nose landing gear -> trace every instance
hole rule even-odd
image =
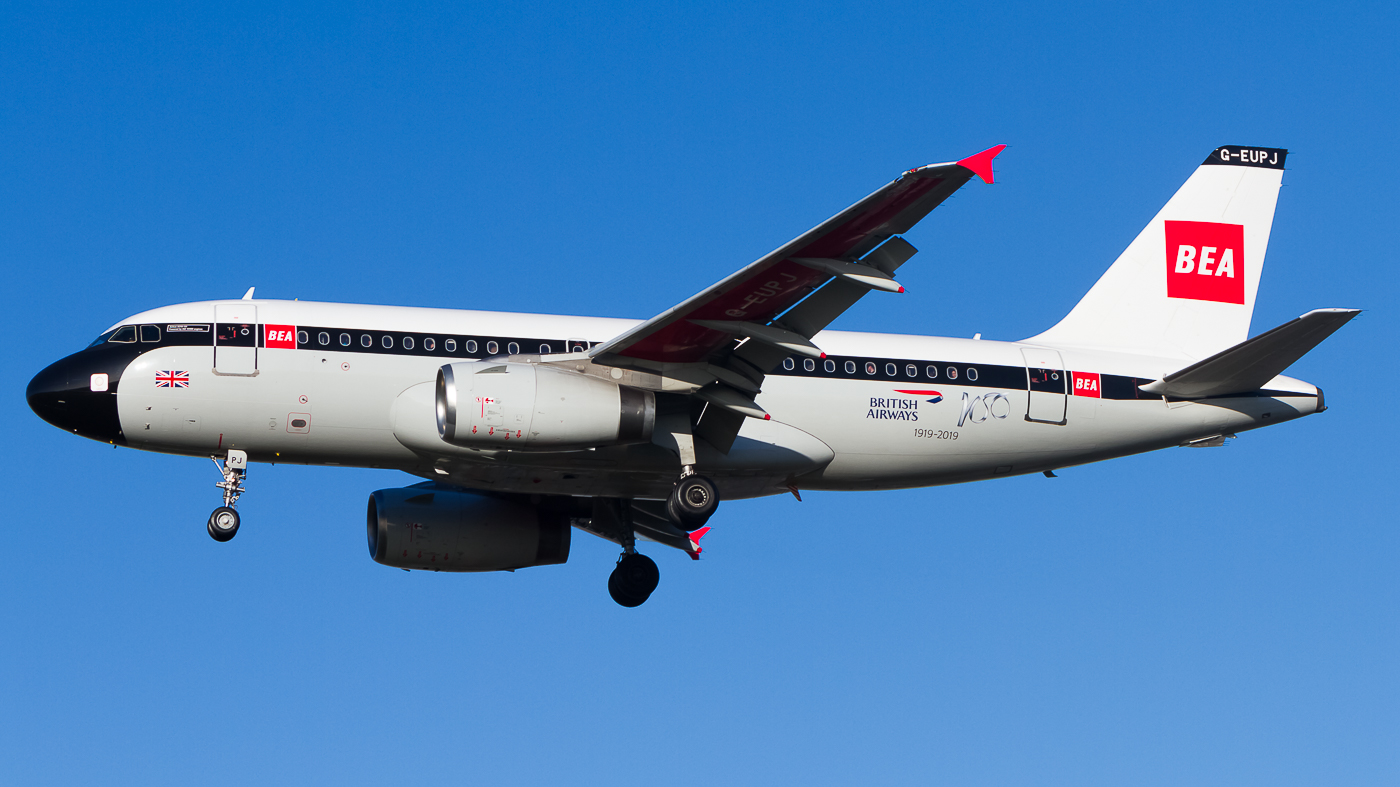
[[[222,464],[215,458],[211,457],[224,479],[215,485],[224,490],[224,505],[214,510],[209,517],[207,528],[209,535],[218,542],[227,542],[235,536],[240,526],[240,518],[234,507],[238,499],[245,490],[243,483],[246,476],[247,453],[240,450],[230,450]]]

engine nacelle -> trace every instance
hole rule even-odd
[[[545,510],[540,507],[484,495],[421,486],[374,491],[368,501],[367,532],[370,555],[376,562],[397,568],[460,572],[511,570],[533,566],[566,563],[570,549],[571,529],[567,512]]]
[[[651,392],[624,386],[594,377],[532,364],[492,362],[462,362],[442,366],[437,376],[435,398],[438,433],[444,441],[460,446],[539,450],[558,450],[650,442],[656,419],[655,395]]]

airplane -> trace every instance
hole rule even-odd
[[[1065,318],[1021,342],[831,331],[828,325],[868,293],[903,293],[895,272],[917,252],[902,236],[975,176],[989,184],[1002,144],[958,161],[915,168],[725,279],[649,320],[255,299],[251,288],[243,298],[171,305],[135,314],[102,332],[88,347],[45,368],[27,386],[27,402],[45,422],[87,438],[134,449],[213,459],[224,501],[207,519],[208,535],[221,543],[235,537],[248,462],[393,468],[426,480],[408,487],[373,491],[367,504],[367,543],[373,561],[400,569],[460,572],[496,571],[565,563],[574,527],[617,543],[622,551],[607,583],[611,597],[626,608],[644,604],[660,582],[656,562],[636,550],[639,537],[698,557],[718,502],[815,490],[886,490],[967,482],[1037,473],[1173,446],[1216,447],[1240,433],[1326,410],[1321,389],[1281,373],[1360,311],[1321,308],[1249,339],[1249,330],[1287,150],[1226,144],[1214,150]]]

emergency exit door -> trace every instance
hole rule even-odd
[[[257,375],[257,320],[256,305],[249,303],[216,304],[215,310],[214,373],[221,375]]]
[[[1066,407],[1068,393],[1067,378],[1060,354],[1056,350],[1040,348],[1021,348],[1027,371],[1028,410],[1024,418],[1028,421],[1061,425],[1066,424]]]

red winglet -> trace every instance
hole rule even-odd
[[[1007,147],[1003,144],[988,149],[955,163],[970,170],[976,175],[982,178],[986,184],[994,183],[992,160]]]
[[[698,543],[711,528],[707,526],[699,529],[689,534],[689,540],[694,548],[693,551],[689,551],[693,560],[698,560],[700,554],[703,550]]]

